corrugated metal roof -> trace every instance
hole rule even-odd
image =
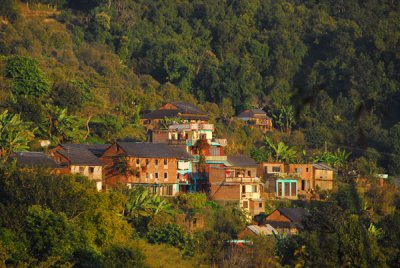
[[[44,168],[60,168],[62,167],[58,164],[52,159],[42,152],[14,152],[10,157],[11,159],[15,159],[17,161],[17,165],[20,166],[35,168],[41,167]]]
[[[67,146],[76,148],[81,149],[86,149],[90,151],[92,153],[97,156],[101,156],[105,151],[105,150],[111,146],[111,144],[61,144],[62,147]]]
[[[252,117],[261,118],[269,118],[266,113],[266,112],[261,109],[249,109],[240,113],[237,117],[240,118],[254,118]]]
[[[272,235],[273,233],[277,233],[277,231],[269,224],[265,224],[267,225],[250,225],[246,227],[251,230],[251,231],[257,235]]]
[[[126,152],[127,156],[132,156],[144,158],[172,158],[190,160],[194,159],[192,155],[186,151],[185,147],[179,146],[175,146],[162,143],[135,142],[117,142],[118,145]]]
[[[230,165],[234,167],[257,167],[257,163],[251,158],[245,155],[229,155],[231,156],[227,156],[227,160]]]
[[[184,102],[169,102],[173,105],[177,107],[177,109],[158,109],[146,114],[141,116],[142,119],[159,119],[175,117],[179,117],[185,119],[203,120],[207,120],[209,116],[208,115],[208,114],[201,110],[193,104]]]
[[[313,164],[313,166],[315,169],[328,170],[334,171],[335,169],[323,163],[317,163]]]
[[[61,146],[63,149],[56,151],[61,154],[69,160],[72,165],[82,165],[101,166],[105,164],[99,160],[98,157],[89,150],[84,146],[79,146],[68,144],[62,144]]]
[[[303,208],[278,208],[279,212],[288,218],[293,222],[300,222],[309,214],[308,211]]]

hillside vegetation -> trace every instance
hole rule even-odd
[[[51,139],[54,143],[62,141],[106,142],[115,139],[146,140],[145,131],[138,123],[139,115],[168,101],[179,100],[191,102],[210,112],[217,123],[218,135],[230,138],[228,151],[249,153],[254,144],[260,144],[263,136],[230,119],[236,113],[246,108],[263,107],[274,119],[275,127],[283,133],[268,134],[276,141],[284,140],[301,151],[305,149],[317,152],[325,147],[330,151],[340,147],[353,152],[351,156],[383,167],[392,174],[400,174],[400,109],[399,70],[400,6],[398,1],[331,1],[295,0],[275,1],[267,0],[197,1],[60,0],[32,0],[22,1],[4,0],[0,12],[3,17],[0,33],[0,98],[3,108],[21,114],[23,120],[32,122],[37,126],[36,139]]]

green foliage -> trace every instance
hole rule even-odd
[[[69,112],[74,112],[78,111],[83,108],[84,102],[86,98],[85,94],[84,89],[82,89],[80,84],[75,82],[61,82],[59,83],[55,83],[52,90],[51,95],[54,105],[55,105],[61,108],[66,108]]]
[[[16,21],[19,15],[19,13],[15,3],[13,0],[4,0],[3,2],[2,0],[2,5],[0,7],[0,15],[9,20],[12,22]]]
[[[149,230],[146,235],[147,239],[150,243],[165,243],[179,248],[183,250],[188,250],[190,246],[190,237],[186,234],[184,230],[177,225],[173,224],[167,224],[160,226],[152,226]]]
[[[14,114],[9,114],[7,110],[0,114],[0,155],[7,157],[11,152],[20,151],[24,151],[28,149],[28,144],[34,137],[34,133],[36,129],[32,129],[32,125],[28,123],[21,120],[20,115]]]
[[[103,251],[104,257],[104,267],[116,268],[121,267],[132,267],[132,268],[136,267],[140,268],[143,267],[147,267],[144,262],[145,256],[139,248],[131,246],[125,246],[115,245]]]
[[[79,241],[82,239],[78,226],[75,226],[70,223],[64,213],[56,214],[49,210],[37,205],[35,205],[28,208],[27,214],[24,225],[24,231],[29,238],[30,248],[30,254],[34,257],[40,260],[45,260],[51,256],[63,256],[61,255],[70,256],[76,247],[80,247]]]
[[[149,222],[157,215],[161,214],[172,214],[174,213],[172,205],[167,199],[162,199],[159,195],[150,193],[149,190],[141,187],[135,187],[135,188],[127,190],[126,194],[127,196],[127,201],[125,205],[124,215],[128,221],[132,223],[136,227],[139,232],[146,233]]]
[[[11,89],[13,94],[18,95],[30,96],[41,97],[45,97],[50,90],[50,84],[46,77],[40,69],[36,60],[30,58],[18,56],[11,56],[7,58],[7,64],[5,72],[5,76],[11,79],[12,85]]]
[[[281,161],[282,162],[288,163],[292,163],[296,160],[297,156],[297,151],[296,153],[295,148],[291,148],[283,143],[284,142],[279,142],[278,144],[274,144],[268,137],[265,137],[264,140],[265,147],[263,148],[268,156],[269,156],[269,160],[271,160],[277,162]]]

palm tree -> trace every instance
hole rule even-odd
[[[7,158],[9,154],[15,151],[24,151],[29,148],[28,144],[34,137],[34,133],[36,130],[36,128],[32,128],[30,123],[22,121],[19,114],[9,114],[7,109],[0,116],[0,156]]]
[[[127,191],[128,200],[125,206],[124,215],[130,220],[140,217],[148,217],[152,218],[161,213],[173,214],[172,204],[167,201],[169,200],[163,199],[158,195],[150,193],[147,189],[143,188],[134,188]]]
[[[55,137],[57,143],[63,142],[65,140],[76,139],[81,134],[79,129],[80,123],[78,119],[74,116],[67,114],[67,109],[61,109],[57,107],[47,106],[49,114],[47,125],[49,126],[47,131],[50,138]]]
[[[268,137],[265,137],[264,142],[265,143],[267,152],[272,159],[277,162],[282,161],[286,163],[292,163],[296,160],[297,156],[297,153],[294,147],[291,148],[283,143],[284,142],[280,142],[277,144],[272,143]]]

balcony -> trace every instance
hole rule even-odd
[[[212,139],[212,142],[218,143],[219,145],[223,147],[227,146],[227,139]]]
[[[169,130],[172,131],[187,131],[192,130],[190,131],[203,130],[209,130],[214,131],[214,124],[201,124],[193,123],[191,124],[174,124],[169,126]]]
[[[187,141],[188,140],[184,139],[182,140],[168,140],[168,144],[171,145],[186,145]]]
[[[260,178],[256,177],[226,177],[225,180],[226,182],[237,183],[259,183],[261,182]]]
[[[227,156],[205,156],[206,163],[208,161],[212,162],[216,162],[227,161]]]

